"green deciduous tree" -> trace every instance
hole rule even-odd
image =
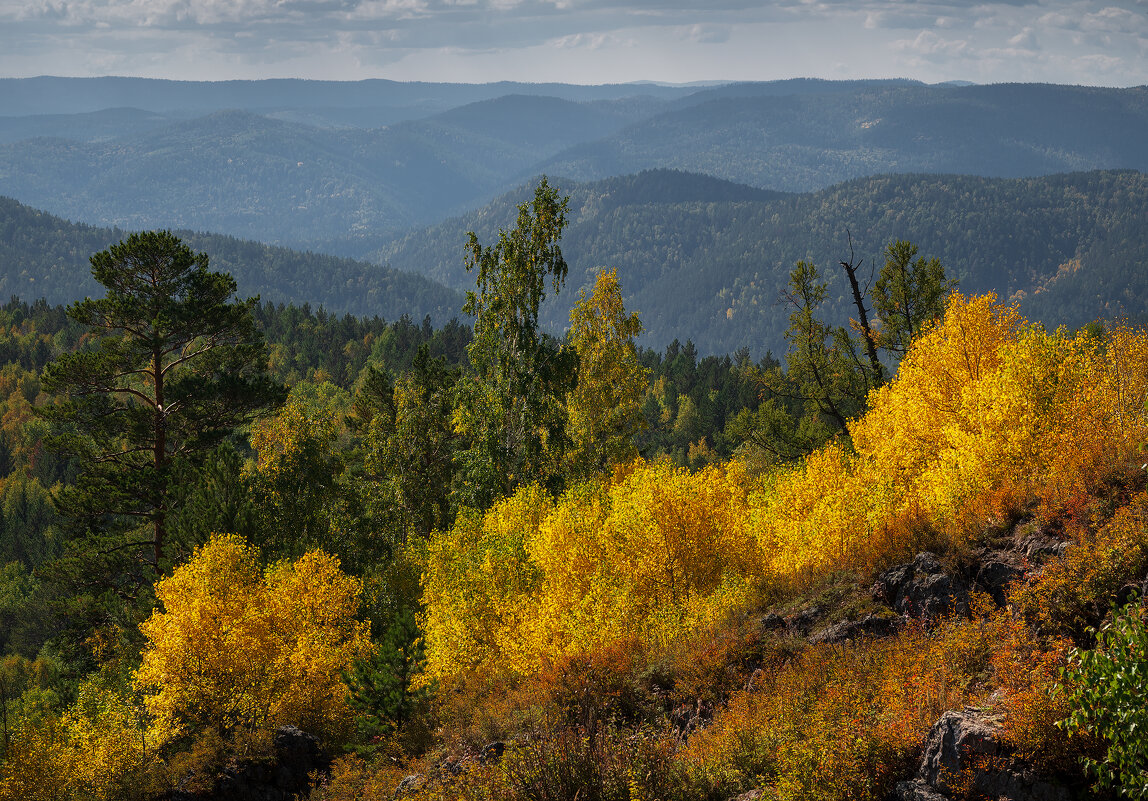
[[[97,553],[129,552],[157,572],[164,570],[173,478],[179,463],[195,463],[237,427],[283,396],[283,390],[265,375],[266,348],[252,321],[253,300],[235,301],[236,282],[227,274],[209,271],[207,254],[195,254],[169,232],[139,233],[91,257],[92,275],[108,290],[105,298],[84,300],[68,308],[69,317],[94,329],[93,346],[60,357],[45,370],[44,386],[61,400],[42,413],[54,423],[52,445],[77,459],[81,470],[76,484],[63,490],[59,499],[60,509],[88,534],[102,535]]]
[[[477,292],[468,292],[464,312],[475,316],[474,338],[467,351],[474,370],[474,380],[463,382],[455,415],[455,428],[469,443],[460,456],[468,503],[484,506],[522,484],[540,480],[552,488],[561,482],[561,457],[566,437],[560,403],[573,379],[573,355],[538,331],[538,313],[549,279],[556,293],[565,279],[568,270],[559,243],[565,225],[568,198],[562,198],[544,177],[536,189],[533,202],[520,205],[515,229],[500,230],[498,243],[485,248],[471,232],[466,249],[466,269],[477,271]]]
[[[368,375],[360,395],[366,396],[373,385],[377,409],[366,426],[367,469],[383,486],[383,494],[392,501],[398,514],[396,538],[405,543],[410,535],[425,537],[434,529],[448,527],[451,521],[450,495],[457,438],[451,424],[457,370],[448,368],[444,359],[432,359],[425,345],[420,347],[411,369],[391,386],[381,374]]]
[[[1139,799],[1148,798],[1148,700],[1145,689],[1148,684],[1148,630],[1143,619],[1143,611],[1137,604],[1118,611],[1113,622],[1098,631],[1096,649],[1089,651],[1074,650],[1066,676],[1072,689],[1069,698],[1073,712],[1064,724],[1071,730],[1079,730],[1101,739],[1107,749],[1102,760],[1086,759],[1084,764],[1102,789],[1115,789],[1122,797]]]
[[[632,458],[637,454],[634,438],[645,425],[641,404],[648,382],[649,370],[639,364],[634,338],[642,332],[642,325],[636,313],[626,315],[616,271],[603,271],[599,274],[590,297],[583,290],[571,314],[568,339],[578,356],[578,373],[575,387],[567,394],[566,405],[571,446],[568,455],[569,470],[573,477],[586,477]]]

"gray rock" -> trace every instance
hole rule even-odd
[[[985,554],[979,562],[974,581],[974,587],[988,594],[999,607],[1005,606],[1009,589],[1013,583],[1022,579],[1025,572],[1022,558],[1014,552],[1002,551],[992,551]]]
[[[1062,541],[1042,531],[1038,531],[1022,538],[1017,541],[1015,551],[1027,559],[1036,563],[1040,563],[1051,557],[1062,557],[1071,545],[1070,541]]]
[[[931,622],[947,614],[953,613],[967,616],[969,612],[969,596],[967,586],[957,577],[946,573],[933,553],[921,552],[912,562],[895,566],[879,574],[871,590],[873,597],[892,606],[899,614]]]
[[[761,631],[768,633],[783,630],[787,628],[787,623],[783,617],[775,613],[769,613],[762,618],[760,625]]]
[[[211,781],[212,789],[202,792],[177,791],[167,796],[172,801],[285,801],[306,796],[310,789],[310,777],[313,772],[325,770],[330,766],[322,753],[318,738],[293,726],[283,726],[276,730],[273,741],[274,756],[272,761],[249,760],[231,763]]]
[[[819,606],[814,606],[793,615],[788,619],[787,626],[790,631],[806,635],[823,615],[823,611]]]
[[[930,785],[944,792],[950,789],[949,782],[964,769],[975,763],[983,763],[986,757],[994,757],[1002,754],[1002,748],[996,737],[997,727],[975,710],[967,709],[963,712],[951,711],[945,712],[931,730],[927,738],[918,777]]]
[[[935,801],[932,796],[922,794],[926,789],[943,797],[953,789],[953,783],[964,774],[962,782],[978,794],[1002,801],[1071,801],[1072,795],[1068,790],[1032,773],[1029,769],[1013,760],[1009,748],[998,739],[999,727],[995,720],[981,710],[967,708],[962,711],[946,711],[928,734],[916,781],[900,783],[894,797],[901,801]]]
[[[481,764],[496,763],[501,759],[505,751],[505,743],[501,741],[495,741],[484,746],[480,753],[479,760]]]
[[[764,796],[763,792],[760,788],[756,788],[740,794],[729,799],[729,801],[758,801]]]
[[[809,640],[811,644],[826,643],[838,643],[865,638],[882,637],[890,636],[895,633],[899,627],[899,619],[890,617],[884,617],[871,613],[856,621],[845,621],[829,626],[814,633]]]
[[[911,781],[899,782],[895,787],[892,794],[893,801],[950,801],[947,796],[942,795],[921,779],[916,779]]]
[[[421,774],[411,774],[402,779],[396,788],[394,795],[396,798],[401,795],[413,793],[417,792],[421,784],[422,778]]]

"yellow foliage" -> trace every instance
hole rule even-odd
[[[293,564],[281,563],[261,572],[254,551],[235,535],[214,535],[186,564],[158,583],[155,591],[164,611],[157,611],[140,627],[149,640],[135,683],[145,694],[146,706],[164,737],[199,727],[215,727],[223,731],[264,729],[288,723],[322,733],[339,733],[350,715],[341,675],[355,658],[369,651],[367,626],[354,618],[362,588],[359,581],[342,573],[335,558],[319,551],[311,551]]]
[[[757,688],[736,693],[712,724],[691,737],[681,758],[712,783],[745,787],[764,787],[772,799],[872,799],[886,797],[893,783],[909,773],[921,739],[943,711],[980,700],[988,688],[980,682],[988,669],[999,633],[999,622],[948,621],[932,632],[912,626],[895,637],[849,645],[813,645],[762,678]]]
[[[158,744],[150,739],[142,709],[120,694],[99,685],[98,679],[88,681],[80,688],[77,700],[61,718],[23,726],[16,734],[3,767],[0,796],[3,801],[61,801],[72,799],[87,801],[123,801],[148,797],[159,788],[162,764],[158,758]]]
[[[1026,325],[1013,307],[995,305],[991,296],[967,298],[953,294],[944,320],[914,343],[895,379],[871,394],[869,413],[851,423],[852,451],[834,442],[775,478],[773,491],[754,502],[753,526],[770,569],[781,576],[844,568],[873,569],[924,545],[952,545],[1035,504],[1050,518],[1076,493],[1100,483],[1135,455],[1135,446],[1148,436],[1143,405],[1148,396],[1148,336],[1119,327],[1103,343],[1084,333],[1075,337]]]
[[[513,496],[498,503],[484,517],[465,509],[449,531],[432,533],[424,558],[423,601],[427,611],[424,627],[427,643],[427,669],[430,674],[442,676],[479,664],[487,659],[510,662],[519,645],[513,638],[520,626],[528,623],[534,612],[527,602],[537,583],[537,569],[528,558],[525,546],[542,517],[553,507],[546,493],[534,484],[519,489]]]
[[[464,514],[449,532],[436,534],[429,543],[424,576],[428,669],[439,677],[480,663],[501,664],[523,673],[535,673],[548,660],[636,635],[649,641],[666,641],[683,630],[707,623],[745,602],[762,565],[755,541],[745,536],[751,481],[737,463],[691,474],[666,462],[636,462],[629,471],[617,471],[613,478],[578,485],[554,503],[537,487],[523,489],[482,516]]]
[[[482,515],[466,512],[451,531],[435,535],[428,545],[424,574],[429,670],[439,677],[486,662],[533,674],[546,661],[629,638],[659,644],[744,606],[762,583],[810,580],[831,570],[873,571],[926,547],[952,548],[1031,509],[1050,519],[1126,467],[1148,435],[1148,335],[1120,326],[1102,338],[1047,331],[1024,322],[1014,307],[996,304],[992,296],[967,297],[951,295],[944,319],[919,338],[904,359],[896,378],[870,395],[870,412],[850,424],[851,444],[832,442],[800,463],[751,481],[737,462],[690,472],[639,460],[612,476],[576,486],[555,502],[536,488],[524,490]]]

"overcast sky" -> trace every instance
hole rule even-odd
[[[747,0],[628,0],[618,3],[601,0],[0,0],[0,77],[118,75],[196,80],[286,77],[484,82],[504,79],[593,83],[636,81],[770,80],[791,77],[853,78],[904,77],[927,81],[966,80],[976,82],[1031,81],[1117,86],[1148,84],[1148,0],[1041,0],[1037,2],[933,2],[910,0],[776,0],[764,3]]]

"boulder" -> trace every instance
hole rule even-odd
[[[785,619],[781,615],[771,612],[763,617],[760,624],[761,631],[764,633],[776,632],[785,630],[787,626]]]
[[[1018,538],[1016,542],[1015,551],[1029,561],[1038,564],[1049,558],[1063,556],[1071,545],[1070,541],[1061,540],[1044,531],[1036,531],[1025,536]]]
[[[310,789],[310,777],[313,772],[325,770],[330,765],[322,753],[318,738],[293,726],[283,726],[276,730],[273,740],[273,756],[271,760],[247,760],[230,763],[215,779],[211,790],[204,792],[192,792],[178,790],[169,796],[170,801],[288,801],[306,796]]]
[[[819,606],[812,606],[787,618],[787,627],[790,632],[807,635],[819,619],[823,616],[824,612]]]
[[[990,596],[999,608],[1006,605],[1008,589],[1015,582],[1023,579],[1025,572],[1024,560],[1018,553],[1009,551],[989,551],[982,556],[977,565],[974,580],[974,587]]]
[[[504,742],[500,741],[496,741],[487,744],[480,750],[479,760],[481,764],[497,763],[504,754],[506,746]]]
[[[915,779],[916,780],[900,782],[896,785],[892,794],[893,801],[950,801],[947,796],[941,795],[923,780]]]
[[[957,577],[947,573],[933,553],[923,552],[915,557],[913,561],[892,567],[878,575],[872,589],[873,598],[888,604],[901,615],[921,619],[929,623],[947,614],[969,615],[969,594],[964,582]]]
[[[975,710],[967,709],[961,712],[953,711],[945,712],[931,730],[926,740],[918,777],[933,787],[946,792],[950,789],[950,782],[966,767],[985,764],[1004,752],[996,737],[997,725]]]
[[[756,788],[740,794],[729,799],[729,801],[759,801],[763,798],[764,794],[763,790],[759,788]]]
[[[923,755],[915,780],[898,784],[894,792],[896,801],[937,801],[956,789],[958,782],[961,790],[1001,801],[1071,801],[1072,795],[1067,789],[1036,775],[1026,766],[1013,759],[1009,747],[999,739],[999,726],[993,718],[980,709],[967,708],[962,711],[946,711],[931,730],[926,740]]]
[[[895,633],[899,627],[900,620],[896,618],[876,615],[871,613],[856,621],[843,621],[820,630],[814,633],[809,640],[811,644],[826,643],[838,643],[865,638],[882,637],[890,636]]]

